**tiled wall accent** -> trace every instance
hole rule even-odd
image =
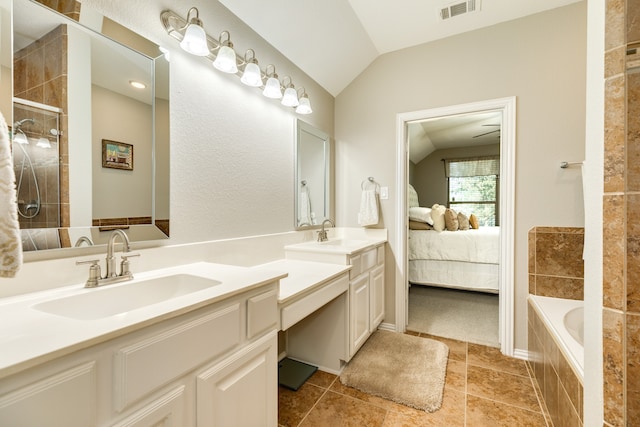
[[[528,235],[529,267],[529,294],[580,300],[584,300],[584,263],[582,258],[584,242],[584,229],[569,227],[535,227],[530,230]]]
[[[571,367],[564,355],[529,302],[528,309],[528,334],[529,364],[536,380],[554,426],[583,426],[583,396],[584,392],[582,383]]]
[[[81,3],[76,0],[35,0],[40,3],[50,8],[55,10],[60,13],[65,15],[74,20],[79,21],[81,5]]]
[[[603,355],[604,415],[605,425],[616,426],[640,425],[640,227],[639,223],[640,217],[640,0],[608,0],[606,4],[605,57],[604,177],[603,272]]]
[[[91,221],[93,226],[103,226],[110,227],[108,226],[131,225],[135,225],[152,224],[152,217],[130,217],[128,218],[124,217],[121,218],[95,218]]]
[[[70,222],[69,209],[68,156],[67,113],[67,33],[66,26],[61,25],[39,39],[14,54],[14,93],[16,97],[63,109],[58,126],[60,133],[59,139],[58,152],[39,150],[41,156],[48,153],[53,156],[54,171],[43,171],[38,178],[38,183],[45,183],[47,176],[51,177],[55,175],[54,186],[40,185],[41,201],[46,201],[46,209],[42,209],[42,214],[27,223],[21,220],[21,228],[57,227],[59,225],[67,228]],[[46,159],[32,159],[35,164],[50,164]],[[55,190],[55,194],[49,194],[48,189]],[[48,218],[55,213],[55,221]],[[17,116],[13,119],[20,120]]]

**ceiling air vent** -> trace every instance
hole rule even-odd
[[[480,0],[468,0],[464,1],[460,1],[448,4],[448,5],[440,9],[440,20],[446,20],[453,17],[477,11],[480,9]]]

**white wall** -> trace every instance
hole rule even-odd
[[[390,199],[381,203],[383,225],[388,228],[391,247],[387,259],[386,323],[395,323],[395,267],[392,259],[397,247],[394,226],[398,220],[396,213],[398,195],[394,193],[397,169],[395,116],[400,113],[512,96],[517,96],[515,232],[515,347],[526,350],[526,296],[528,292],[527,261],[527,231],[534,226],[580,226],[584,224],[581,185],[579,169],[563,170],[558,167],[561,161],[581,161],[584,157],[585,123],[586,1],[565,7],[381,56],[336,98],[337,220],[343,226],[356,226],[360,183],[366,176],[373,176],[381,185],[389,186]]]

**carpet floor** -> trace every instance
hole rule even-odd
[[[449,349],[446,344],[434,340],[382,330],[375,331],[347,365],[340,376],[341,384],[402,404],[429,412],[439,410],[442,400]]]
[[[409,321],[406,329],[414,331],[457,340],[494,347],[499,347],[499,339],[498,335],[499,327],[498,295],[443,288],[413,285],[409,288]]]

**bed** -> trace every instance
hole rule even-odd
[[[499,263],[500,251],[499,227],[481,227],[476,229],[452,231],[416,230],[409,230],[409,283],[414,284],[436,286],[494,293],[498,293],[500,269]]]
[[[417,194],[413,187],[409,185],[408,197],[409,205],[409,261],[408,282],[412,284],[435,286],[494,293],[499,292],[500,260],[500,227],[480,227],[476,228],[452,231],[445,229],[444,225],[435,226],[436,230],[432,229],[434,224],[430,208],[420,208]],[[420,226],[420,222],[429,223],[426,229],[413,229],[412,223]],[[415,212],[413,207],[425,212]]]

